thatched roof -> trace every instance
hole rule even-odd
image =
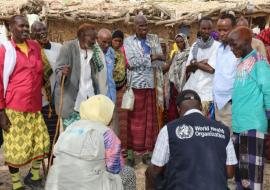
[[[223,12],[228,12],[230,11],[234,12],[237,16],[241,15],[246,16],[254,16],[254,17],[263,15],[265,16],[270,14],[270,0],[253,0],[253,5],[244,0],[215,0],[217,1],[194,2],[171,3],[160,3],[160,7],[161,6],[167,9],[173,9],[174,14],[170,20],[155,23],[158,25],[163,24],[167,25],[182,24],[190,24],[198,20],[198,17],[203,16],[209,16],[215,19]]]
[[[124,22],[131,25],[134,16],[140,12],[147,16],[150,22],[159,25],[170,26],[176,24],[190,24],[197,21],[199,16],[210,16],[214,17],[218,15],[222,12],[231,10],[238,14],[250,15],[261,14],[270,14],[270,0],[253,0],[253,4],[251,6],[247,1],[239,0],[219,0],[202,2],[197,0],[178,2],[157,2],[153,3],[149,2],[134,2],[117,0],[1,0],[0,20],[7,19],[12,15],[20,13],[29,13],[27,14],[35,13],[47,19],[66,19],[75,22],[85,20],[100,23],[111,23]]]

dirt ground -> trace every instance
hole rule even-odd
[[[9,176],[8,169],[6,166],[4,166],[3,158],[1,150],[0,151],[0,182],[4,183],[1,187],[0,185],[0,190],[11,190],[11,181]],[[145,169],[146,171],[147,166],[145,165],[139,160],[141,160],[139,157],[135,159],[137,164],[136,163],[135,169],[137,180],[137,190],[143,190],[145,189],[144,184],[145,184],[144,179],[145,181],[144,175]],[[270,190],[270,163],[267,163],[265,166],[264,186],[264,190]],[[21,170],[23,176],[25,176],[27,174],[29,167],[28,165]],[[230,181],[229,184],[231,190],[233,190],[234,186],[234,185],[232,181]],[[31,189],[26,189],[29,190]]]
[[[148,167],[141,162],[135,166],[135,170],[137,179],[137,190],[143,190],[145,189],[144,184],[145,186],[144,179],[145,181],[144,174],[145,170]],[[264,183],[264,190],[270,190],[270,162],[269,162],[265,164],[265,168]],[[230,189],[233,190],[235,189],[235,186],[233,180],[229,180],[228,184]]]

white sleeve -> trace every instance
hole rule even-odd
[[[213,68],[215,69],[216,65],[217,59],[218,50],[220,46],[220,43],[216,41],[214,41],[213,50],[208,60],[208,64]]]
[[[155,146],[152,157],[151,162],[154,165],[161,167],[168,163],[170,154],[169,149],[169,142],[167,126],[164,126],[159,133]]]
[[[208,64],[213,68],[215,69],[217,57],[217,51],[215,50],[211,55],[208,60]]]
[[[227,157],[226,161],[226,165],[236,165],[238,162],[236,156],[235,151],[231,138],[230,138],[229,142],[226,148]]]
[[[190,64],[190,62],[193,58],[193,54],[192,53],[194,45],[194,43],[190,49],[188,58],[186,64],[186,66],[189,66]]]

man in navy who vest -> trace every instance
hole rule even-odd
[[[230,134],[229,128],[218,122],[210,120],[203,116],[202,111],[201,99],[195,91],[189,90],[184,90],[177,96],[177,107],[180,118],[177,119],[169,123],[161,129],[156,142],[155,147],[151,161],[152,165],[146,170],[146,189],[165,190],[177,190],[181,189],[186,190],[227,190],[227,179],[234,177],[234,165],[237,164],[237,160]]]

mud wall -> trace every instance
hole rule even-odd
[[[76,38],[76,32],[78,28],[83,22],[77,22],[77,23],[66,20],[49,20],[47,21],[48,25],[49,35],[51,40],[54,41],[58,42],[62,42]],[[158,35],[159,37],[165,39],[163,40],[168,41],[169,39],[173,39],[175,34],[176,29],[172,27],[156,26],[153,24],[149,24],[149,33],[159,34]],[[124,23],[104,24],[100,24],[88,22],[85,23],[87,23],[95,25],[97,29],[98,30],[102,28],[107,28],[112,31],[118,29],[122,30],[127,36],[130,35],[134,34],[134,26],[130,24],[128,25]]]

